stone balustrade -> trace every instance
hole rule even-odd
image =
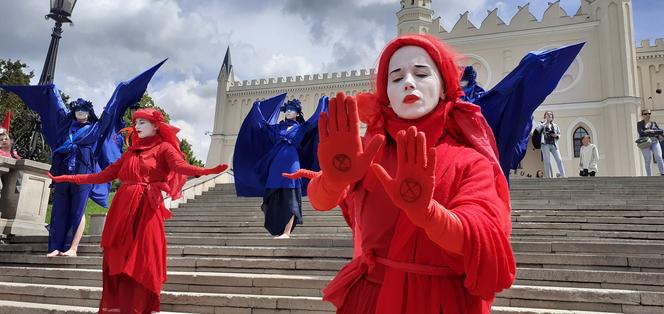
[[[0,193],[0,233],[4,235],[48,235],[45,225],[45,219],[48,204],[51,180],[47,175],[50,165],[30,160],[18,160],[0,157],[0,175],[2,186]]]

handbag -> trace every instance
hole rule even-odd
[[[642,149],[649,148],[651,145],[653,140],[649,137],[645,136],[646,137],[641,137],[636,140],[635,142],[640,149]]]

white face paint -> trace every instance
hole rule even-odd
[[[151,122],[148,120],[137,118],[136,120],[135,118],[135,123],[134,128],[135,128],[139,138],[144,138],[148,137],[153,136],[157,133],[158,128]]]
[[[392,56],[389,63],[388,70],[387,92],[391,107],[400,118],[409,119],[416,119],[424,116],[434,110],[443,94],[442,80],[440,74],[436,65],[423,48],[415,46],[404,46],[396,51]]]
[[[293,120],[297,118],[298,114],[296,111],[290,110],[286,110],[284,115],[286,119],[289,119]]]
[[[89,117],[89,112],[84,110],[78,110],[76,111],[75,112],[75,118],[81,123],[87,122],[87,121]]]

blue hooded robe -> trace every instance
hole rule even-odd
[[[238,134],[233,159],[233,167],[237,196],[264,197],[264,203],[262,207],[265,214],[265,227],[272,235],[281,235],[291,217],[295,216],[294,226],[302,223],[301,204],[301,195],[306,193],[307,180],[284,178],[281,173],[292,173],[302,168],[319,170],[317,155],[318,135],[318,120],[320,112],[327,110],[329,98],[325,96],[321,97],[315,112],[306,122],[301,115],[301,108],[297,99],[284,105],[286,93],[271,98],[255,102],[251,110],[243,122]],[[279,111],[294,103],[295,110],[299,113],[297,120],[285,120],[277,122]]]
[[[493,88],[485,93],[475,80],[476,76],[474,69],[467,67],[464,71],[464,76],[470,80],[464,91],[467,95],[462,99],[473,103],[481,107],[482,113],[492,129],[499,151],[499,160],[504,174],[508,179],[510,169],[516,169],[526,154],[529,136],[532,129],[532,114],[546,98],[556,87],[562,77],[581,50],[584,43],[575,44],[545,51],[534,51],[527,54],[520,62],[518,66]]]

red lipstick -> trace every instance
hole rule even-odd
[[[415,95],[411,94],[412,95],[406,95],[408,96],[404,97],[403,102],[406,104],[410,104],[415,102],[421,99],[419,97]]]

